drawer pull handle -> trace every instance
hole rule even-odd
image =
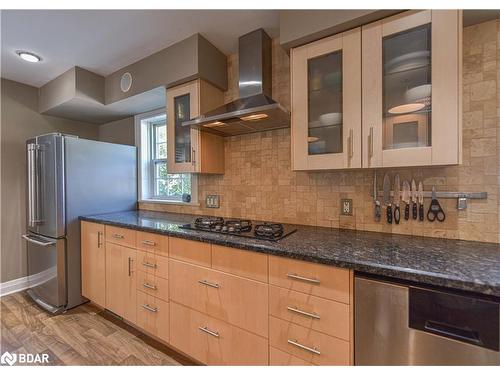
[[[287,342],[290,344],[305,350],[315,354],[320,355],[321,354],[319,350],[315,347],[311,348],[302,344],[301,344],[295,340],[288,339]]]
[[[150,263],[146,262],[143,262],[142,264],[143,266],[156,269],[157,267],[157,265],[155,264]]]
[[[152,285],[148,283],[143,283],[143,286],[146,288],[154,290],[157,290],[157,287],[154,285]]]
[[[102,244],[103,244],[102,241],[102,232],[98,231],[97,236],[98,234],[97,241],[98,239],[97,247],[100,248],[101,248]]]
[[[199,280],[198,282],[201,284],[214,288],[218,289],[219,287],[220,289],[220,285],[216,283],[212,283],[208,281],[204,280]]]
[[[114,232],[113,237],[119,239],[123,239],[124,237],[124,236],[120,234],[115,233]]]
[[[292,307],[288,306],[287,309],[289,311],[299,314],[315,319],[320,319],[320,316],[314,313],[310,313],[296,308],[297,307]]]
[[[298,274],[287,274],[287,277],[293,279],[307,282],[315,284],[320,284],[320,280],[316,279],[309,278],[297,275]]]
[[[140,242],[142,243],[142,244],[150,246],[156,246],[156,243],[154,241],[144,240]]]
[[[157,308],[152,307],[147,304],[143,304],[142,307],[147,310],[151,312],[156,313],[158,311]]]
[[[217,338],[221,337],[220,336],[218,332],[215,332],[210,330],[206,327],[198,327],[198,329],[204,332]]]

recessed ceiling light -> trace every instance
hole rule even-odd
[[[16,51],[16,54],[24,60],[33,63],[41,61],[42,59],[41,57],[33,53],[25,51]]]

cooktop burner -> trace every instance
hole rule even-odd
[[[296,231],[296,227],[286,224],[263,222],[252,222],[251,220],[241,219],[225,219],[221,217],[199,217],[192,223],[181,225],[181,228],[206,231],[238,236],[276,241]]]

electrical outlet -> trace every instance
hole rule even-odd
[[[207,195],[206,198],[206,207],[209,208],[220,208],[220,196],[218,195]]]
[[[352,216],[352,206],[353,202],[352,199],[341,199],[341,215],[345,215]]]

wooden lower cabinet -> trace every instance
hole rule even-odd
[[[268,365],[268,340],[227,323],[170,301],[170,344],[191,357],[207,365]]]
[[[176,302],[254,333],[268,338],[268,285],[263,283],[231,275],[211,269],[177,261],[170,259],[170,299]]]
[[[105,307],[109,310],[122,317],[132,323],[136,323],[136,297],[137,293],[136,288],[136,250],[109,242],[106,242],[106,298]]]
[[[158,298],[149,295],[140,291],[137,291],[137,326],[154,336],[166,342],[169,342],[169,303]]]
[[[273,347],[269,347],[269,361],[271,366],[310,366],[313,364],[309,362]]]
[[[91,300],[100,306],[105,306],[105,254],[104,225],[96,223],[86,222],[82,222],[81,229],[81,264],[82,286],[82,295]]]
[[[350,365],[350,342],[332,337],[322,333],[271,316],[269,319],[270,323],[270,328],[269,341],[270,345],[303,360],[316,365]]]
[[[169,299],[169,280],[165,279],[146,273],[142,271],[137,271],[137,290],[155,297],[160,298],[166,301],[170,300]]]

